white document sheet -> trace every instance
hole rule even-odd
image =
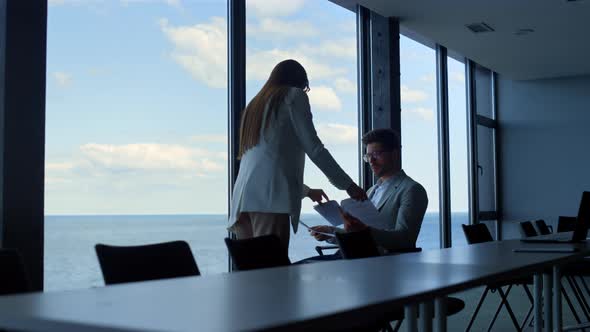
[[[332,200],[325,203],[319,204],[312,207],[333,226],[337,226],[342,225],[343,221],[339,211],[340,205],[335,201]]]
[[[338,209],[341,208],[367,225],[376,228],[383,228],[382,222],[379,215],[379,212],[370,200],[358,201],[350,198],[341,201],[341,205],[334,201],[330,201],[320,204],[314,206],[314,209],[331,224],[334,226],[338,226],[343,224],[343,220]]]

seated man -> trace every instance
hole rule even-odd
[[[415,247],[417,239],[428,203],[426,191],[421,185],[407,176],[400,166],[400,145],[397,133],[390,129],[376,129],[364,135],[362,141],[366,148],[366,153],[362,159],[370,164],[373,172],[378,179],[377,183],[368,190],[368,197],[378,210],[381,216],[391,221],[388,227],[381,229],[370,227],[373,236],[377,244],[386,252]],[[360,220],[348,214],[344,214],[344,230],[349,231],[356,231],[369,227]],[[316,226],[311,229],[330,234],[340,229],[332,226]],[[320,241],[334,238],[311,231],[311,235]]]

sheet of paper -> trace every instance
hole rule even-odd
[[[335,201],[332,200],[325,203],[319,204],[312,207],[333,226],[337,226],[342,225],[343,221],[340,215],[339,209],[340,205]]]
[[[360,201],[355,200],[350,198],[341,201],[341,205],[342,209],[358,219],[365,224],[371,227],[382,229],[388,228],[383,225],[383,221],[379,215],[379,212],[370,200]]]
[[[317,233],[332,237],[335,237],[335,235],[331,233],[321,232],[310,229],[312,228],[306,224],[302,221],[300,219],[299,223],[303,225],[303,226],[309,230],[311,230]]]

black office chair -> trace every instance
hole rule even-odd
[[[338,244],[342,255],[344,259],[357,259],[381,256],[378,247],[369,228],[359,231],[351,232],[335,233]],[[453,297],[446,297],[447,316],[453,315],[461,311],[465,306],[464,301]],[[394,307],[391,312],[387,314],[387,321],[396,321],[393,331],[398,331],[404,318],[404,307]],[[396,250],[396,254],[404,252],[419,252],[422,248],[410,248],[404,249]],[[386,331],[389,329],[389,323],[387,323]]]
[[[286,266],[291,264],[286,250],[276,235],[266,235],[247,239],[237,240],[225,238],[225,242],[230,255],[231,255],[235,270],[241,271],[282,266]]]
[[[133,246],[114,246],[102,244],[96,244],[95,249],[103,276],[105,284],[108,285],[131,282],[200,275],[200,272],[194,258],[189,245],[183,241],[174,241],[170,242]]]
[[[481,296],[475,310],[472,315],[465,332],[470,330],[481,307],[488,293],[488,292],[497,292],[502,299],[488,327],[488,331],[491,330],[504,304],[516,331],[522,331],[532,312],[533,306],[533,297],[527,285],[532,283],[532,278],[528,277],[502,281],[498,283],[488,284]],[[530,303],[530,307],[526,315],[521,324],[519,324],[508,301],[508,295],[514,285],[522,285]],[[473,225],[462,225],[463,232],[469,245],[494,241],[493,238],[486,225],[482,223]],[[507,285],[506,293],[502,288]]]
[[[543,219],[539,219],[539,220],[534,221],[534,223],[540,235],[545,235],[552,234],[553,232],[552,227],[547,225]]]
[[[30,283],[26,273],[22,259],[18,251],[11,249],[0,249],[0,295],[6,295],[22,293],[31,291],[30,287]]]
[[[565,216],[559,216],[558,221],[557,232],[566,232],[573,231],[575,230],[575,226],[577,219],[577,217]]]
[[[539,235],[533,225],[531,221],[525,221],[519,223],[521,234],[524,237],[531,237]]]

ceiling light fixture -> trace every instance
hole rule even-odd
[[[526,35],[534,32],[536,30],[529,28],[522,28],[515,31],[514,34],[518,36]]]
[[[473,23],[464,25],[468,28],[468,29],[474,33],[492,32],[495,31],[492,27],[487,24],[483,22],[479,22],[481,23]]]

